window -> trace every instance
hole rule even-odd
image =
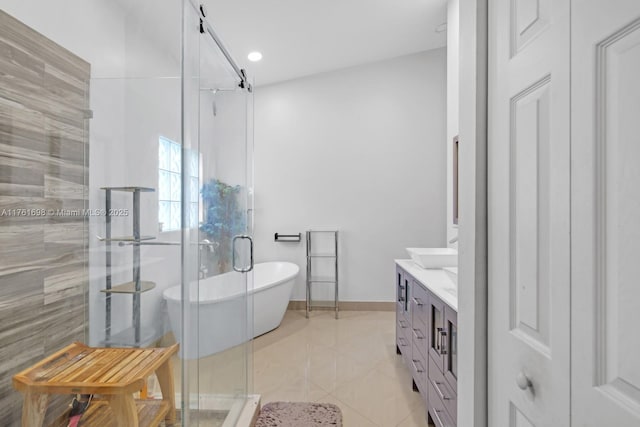
[[[182,171],[182,145],[163,137],[159,137],[159,179],[158,183],[159,217],[160,226],[162,231],[180,230],[181,226],[181,213],[182,191],[181,185]],[[199,203],[199,157],[195,151],[188,154],[190,161],[188,165],[189,182],[190,186],[189,197],[187,201],[190,205],[190,227],[197,226],[199,214],[198,209]]]

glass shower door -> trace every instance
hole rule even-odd
[[[182,360],[182,423],[189,426],[234,426],[245,403],[249,389],[248,373],[251,331],[248,286],[252,281],[252,244],[248,214],[250,204],[248,114],[251,94],[241,87],[239,78],[208,32],[201,32],[199,11],[187,1],[185,7],[183,89],[183,113],[182,210],[183,340],[180,356]]]

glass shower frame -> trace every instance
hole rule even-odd
[[[105,294],[105,256],[113,254],[113,283],[131,281],[133,242],[105,244],[105,216],[85,217],[89,230],[89,274],[87,340],[91,346],[169,346],[177,340],[183,349],[190,345],[200,350],[204,347],[200,341],[212,325],[201,319],[201,306],[190,302],[200,300],[201,283],[220,274],[207,264],[205,279],[201,279],[210,247],[202,242],[209,239],[202,229],[206,207],[202,197],[202,184],[218,176],[209,161],[214,158],[242,176],[232,182],[240,187],[238,202],[243,219],[236,235],[252,237],[253,181],[252,167],[253,135],[253,95],[228,61],[223,47],[218,46],[207,32],[200,32],[201,7],[190,0],[171,0],[162,6],[171,10],[156,13],[157,7],[153,0],[139,0],[120,28],[114,28],[114,37],[127,41],[122,56],[114,56],[114,68],[92,76],[91,165],[88,208],[97,212],[105,208],[105,194],[101,187],[116,186],[153,187],[157,190],[141,196],[141,234],[152,235],[157,239],[139,243],[143,280],[156,281],[156,288],[140,294],[142,332],[154,332],[153,339],[139,342],[107,342],[110,333],[116,334],[132,326],[132,297],[128,295]],[[202,357],[189,357],[183,352],[174,361],[175,395],[182,426],[234,426],[251,390],[253,309],[249,291],[253,284],[252,272],[231,272],[230,281],[242,289],[236,300],[238,308],[228,320],[237,333],[233,348]],[[181,145],[180,214],[181,226],[176,230],[162,229],[159,211],[159,168],[156,153],[159,138],[166,138]],[[202,138],[214,123],[233,123],[231,150],[217,156],[215,150],[226,138]],[[237,238],[229,254],[238,270],[250,267],[250,239]],[[180,286],[180,333],[173,329],[168,314],[167,289]],[[114,236],[131,234],[132,217],[112,217]],[[117,193],[111,208],[131,210],[130,195]],[[151,381],[144,393],[159,399],[157,385]],[[112,303],[113,314],[110,321],[105,320],[107,300]],[[211,112],[211,96],[216,95],[217,118]],[[234,89],[213,95],[209,89]],[[153,40],[164,31],[161,43]],[[198,179],[198,189],[193,187],[193,178]],[[158,50],[147,55],[148,46]],[[196,167],[192,161],[195,152],[198,158]],[[198,217],[194,223],[194,205]],[[215,85],[217,79],[224,85]]]
[[[210,418],[211,413],[228,410],[223,425],[234,425],[246,403],[251,387],[252,300],[248,293],[253,281],[253,254],[252,227],[253,195],[252,153],[253,149],[252,116],[253,99],[250,86],[206,20],[204,8],[189,0],[185,0],[183,20],[182,69],[182,145],[183,150],[182,213],[182,284],[183,341],[190,336],[198,343],[182,342],[187,346],[194,344],[199,348],[197,358],[182,358],[181,400],[183,424],[204,426],[214,425]],[[217,329],[220,325],[209,324],[208,308],[201,304],[191,304],[193,300],[200,301],[208,286],[209,274],[226,288],[231,287],[238,290],[231,302],[231,310],[219,308],[230,314],[226,328],[232,330],[232,347],[212,354],[204,348],[211,347],[206,341],[219,339]],[[236,200],[239,217],[222,224],[230,235],[219,240],[205,233],[210,207],[205,199],[206,188],[213,183],[224,190],[237,189]],[[214,245],[213,252],[219,251],[217,265],[207,265],[202,261],[210,250],[209,242]],[[193,228],[193,207],[198,205],[199,227]],[[193,181],[187,177],[198,177],[200,190],[198,194],[193,191]],[[198,162],[188,160],[198,155]],[[195,338],[189,331],[198,330]],[[226,254],[226,262],[219,261]],[[222,120],[223,125],[214,126]]]

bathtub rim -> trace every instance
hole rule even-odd
[[[274,264],[287,264],[295,267],[295,274],[290,274],[285,277],[263,286],[256,288],[255,286],[249,290],[248,288],[246,293],[247,296],[262,292],[274,287],[295,279],[300,272],[300,267],[294,263],[286,261],[270,261],[268,262],[258,263],[254,265],[254,272],[257,265]],[[202,299],[190,301],[189,304],[197,304],[216,303],[236,299],[246,294],[245,293],[236,293],[228,296],[212,299]],[[180,293],[178,293],[179,297],[175,298],[167,294],[173,289],[180,288],[180,285],[175,285],[168,288],[163,291],[163,299],[167,301],[179,302],[179,304],[182,300]],[[234,272],[223,273],[225,274],[229,274]]]
[[[249,293],[251,294],[260,292],[281,284],[293,279],[299,275],[300,271],[300,267],[296,264],[291,262],[285,261],[270,261],[268,262],[257,263],[254,267],[254,272],[257,265],[281,264],[286,265],[290,265],[295,267],[295,273],[292,273],[280,279],[265,285],[258,287],[255,286],[255,273],[254,276],[254,286]]]

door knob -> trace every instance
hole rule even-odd
[[[523,373],[525,372],[521,372],[517,375],[516,379],[516,383],[521,390],[526,390],[530,388],[532,388],[533,385],[529,377],[528,377]]]

